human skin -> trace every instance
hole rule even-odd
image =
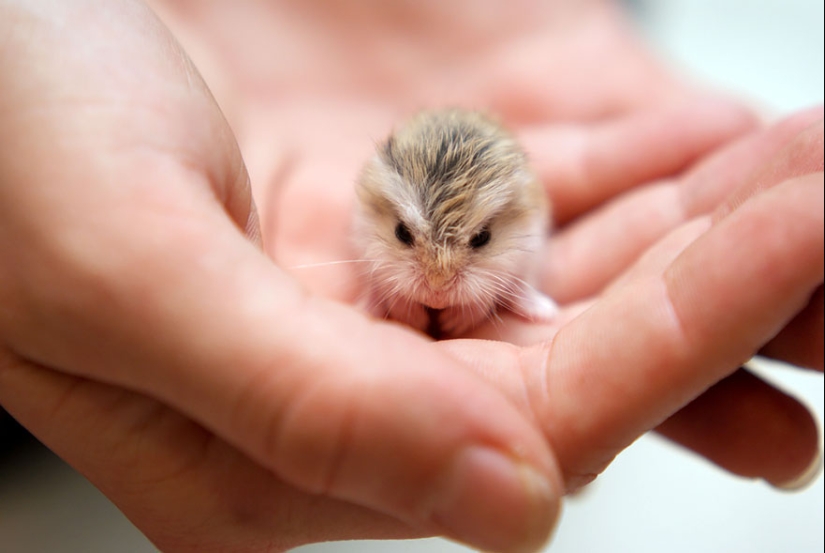
[[[655,427],[735,473],[783,484],[805,470],[817,448],[815,427],[808,412],[793,399],[734,371],[759,349],[822,370],[822,132],[819,111],[762,131],[750,115],[729,102],[709,99],[668,76],[623,29],[610,7],[600,3],[548,4],[564,38],[542,14],[515,10],[449,25],[438,5],[416,4],[417,14],[350,11],[339,1],[305,14],[308,3],[179,3],[157,6],[203,71],[234,131],[233,135],[187,57],[138,2],[16,3],[0,2],[4,54],[0,61],[0,222],[0,404],[98,486],[163,550],[279,550],[323,539],[411,537],[441,534],[493,551],[528,551],[540,545],[553,525],[562,493],[589,480],[638,435]],[[522,136],[552,196],[561,228],[553,241],[545,288],[567,306],[555,325],[526,327],[514,320],[478,333],[514,343],[468,340],[437,344],[393,324],[372,321],[345,304],[359,292],[353,268],[285,272],[294,265],[340,259],[346,254],[352,178],[373,144],[398,116],[430,102],[458,102],[495,109]],[[599,225],[627,225],[635,231],[617,239],[610,256],[592,255]],[[745,429],[735,444],[706,421],[706,412]],[[424,47],[408,39],[433,21],[445,22]],[[541,64],[525,64],[525,52],[542,52]],[[642,207],[663,216],[636,219]],[[253,191],[260,208],[261,226],[251,201]],[[340,41],[338,31],[362,40]]]

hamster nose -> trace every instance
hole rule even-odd
[[[438,291],[444,288],[453,280],[454,274],[449,272],[433,272],[427,275],[427,282],[430,288],[435,291]]]
[[[453,281],[456,274],[456,268],[451,259],[450,252],[445,249],[438,248],[433,251],[429,251],[424,260],[424,271],[427,283],[430,289],[435,292],[443,290]]]

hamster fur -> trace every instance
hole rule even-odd
[[[477,112],[452,109],[419,113],[378,146],[375,154],[364,167],[356,186],[358,200],[354,228],[356,247],[368,265],[366,306],[373,315],[398,320],[420,330],[451,337],[461,335],[492,316],[497,308],[505,308],[529,320],[549,320],[557,312],[555,303],[535,289],[540,257],[549,233],[549,206],[544,189],[529,169],[525,154],[515,140],[497,123]]]

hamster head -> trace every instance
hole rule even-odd
[[[357,185],[359,203],[356,221],[356,238],[364,258],[371,262],[370,280],[373,296],[381,303],[416,303],[434,310],[460,306],[487,313],[516,294],[545,239],[548,222],[547,208],[543,190],[529,169],[525,155],[514,139],[494,122],[475,112],[449,110],[419,114],[378,146],[375,154],[363,170]]]

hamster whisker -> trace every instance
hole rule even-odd
[[[370,266],[369,276],[370,280],[377,282],[375,283],[394,281],[398,280],[397,276],[393,272],[389,270],[389,263],[381,260],[377,260]]]
[[[521,252],[529,254],[535,254],[537,250],[533,249],[513,246],[510,246],[505,249],[497,253],[495,253],[489,256],[490,259],[493,259],[508,255],[515,251],[516,252]]]
[[[482,295],[490,297],[498,293],[505,292],[508,290],[507,283],[495,275],[488,274],[484,275],[484,280],[477,280],[474,292],[475,295]]]
[[[408,292],[409,284],[396,275],[393,275],[391,279],[385,280],[389,284],[392,280],[392,286],[385,287],[384,296],[385,301],[392,299],[395,303],[399,298],[409,302],[409,290]],[[417,284],[411,291],[413,297],[417,296],[420,287]]]
[[[480,271],[483,277],[488,279],[495,283],[500,287],[502,291],[512,291],[514,284],[518,284],[519,282],[524,283],[524,281],[508,274],[501,274],[500,272],[489,270]]]
[[[509,251],[515,251],[532,254],[536,252],[536,250],[531,248],[517,247],[511,247],[510,246]]]
[[[380,295],[378,299],[379,304],[387,305],[387,316],[393,311],[399,300],[408,301],[407,298],[400,293],[404,288],[403,284],[396,275],[390,275],[382,281],[382,284],[386,284],[389,286],[380,286]],[[410,311],[411,307],[408,307],[408,311]]]
[[[311,268],[324,267],[334,265],[346,264],[363,263],[375,263],[379,260],[363,259],[354,259],[350,260],[341,260],[317,263],[306,264],[284,267],[289,270],[296,269],[304,269]]]
[[[512,301],[517,300],[519,295],[518,292],[519,284],[526,285],[526,282],[511,275],[504,276],[493,271],[483,271],[483,275],[487,280],[487,286],[490,290],[486,293],[493,299],[500,299]]]
[[[381,292],[380,298],[381,302],[385,302],[390,299],[394,298],[396,299],[400,296],[399,292],[403,288],[402,284],[398,278],[394,276],[390,276],[381,281],[380,293]]]
[[[500,285],[494,284],[490,286],[490,294],[488,291],[488,295],[492,297],[490,298],[514,299],[517,295],[511,288]]]
[[[517,284],[522,287],[529,289],[531,286],[528,282],[514,275],[507,273],[502,274],[491,271],[487,273],[491,276],[496,277],[501,280],[507,282]]]
[[[505,304],[514,303],[518,298],[518,294],[509,289],[505,289],[501,290],[498,290],[494,297],[495,302],[499,304]]]
[[[526,234],[514,235],[510,237],[512,238],[519,239],[533,238],[542,235],[540,235],[536,233],[530,233]]]
[[[503,334],[502,332],[504,324],[503,320],[499,314],[497,309],[492,309],[488,315],[488,319],[495,330],[499,338],[499,340],[503,340]]]

